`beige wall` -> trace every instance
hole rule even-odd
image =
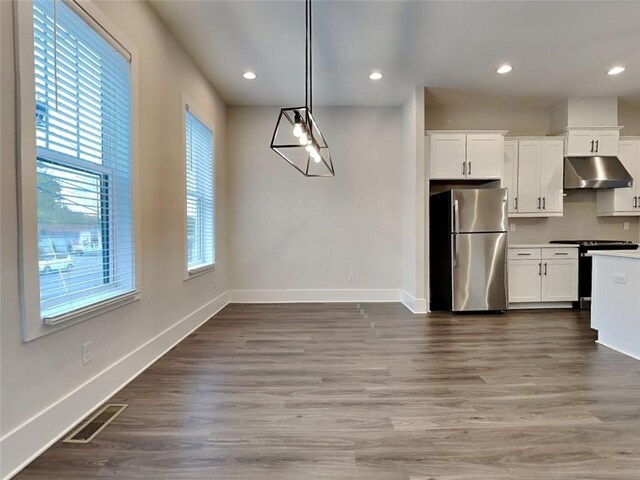
[[[401,175],[402,135],[401,108],[367,108],[345,107],[316,108],[314,114],[330,146],[337,176],[330,178],[305,178],[269,149],[269,144],[278,114],[277,108],[230,107],[228,112],[229,180],[231,215],[231,288],[238,290],[374,289],[399,289],[401,285],[401,198],[403,187]],[[356,275],[353,284],[348,281],[349,273]]]
[[[550,109],[535,107],[522,107],[497,103],[493,105],[475,105],[470,107],[463,105],[425,107],[425,122],[427,130],[453,130],[476,129],[509,130],[509,135],[545,135],[549,132],[550,118]]]
[[[102,399],[91,393],[83,394],[83,383],[104,372],[126,378],[135,372],[126,370],[128,355],[207,304],[227,288],[226,142],[226,105],[145,2],[101,2],[97,5],[106,15],[139,49],[139,147],[142,253],[142,300],[28,343],[22,343],[18,297],[17,228],[14,87],[12,12],[12,2],[0,1],[1,20],[1,151],[0,222],[2,235],[1,244],[1,385],[0,436],[3,442],[1,477],[26,459],[21,457],[42,446],[23,439],[24,448],[16,446],[23,430],[14,430],[25,422],[27,427],[38,422],[28,423],[68,394],[82,398],[81,408],[88,408]],[[216,138],[216,204],[217,270],[186,282],[183,278],[184,252],[184,201],[183,197],[184,157],[181,135],[182,130],[181,95],[184,91],[214,123]],[[94,361],[84,366],[81,361],[81,344],[92,340]],[[35,432],[38,442],[49,441],[56,427]],[[83,410],[64,414],[82,416]],[[107,370],[120,361],[118,368]],[[62,421],[75,421],[71,416]]]
[[[510,224],[515,224],[516,230],[509,233],[509,240],[510,244],[525,243],[543,243],[556,239],[594,239],[639,241],[640,224],[637,217],[596,217],[596,191],[567,191],[567,195],[564,200],[564,217],[542,219],[522,218],[510,219]],[[624,230],[624,222],[629,222],[629,230]]]
[[[560,218],[538,219],[512,219],[511,223],[516,225],[516,231],[510,233],[510,243],[537,242],[546,242],[553,239],[619,239],[636,241],[640,240],[640,221],[633,217],[605,218],[596,216],[596,191],[580,191],[567,193],[564,205],[564,216]],[[425,121],[428,129],[440,130],[445,129],[509,129],[508,135],[546,135],[549,129],[551,110],[547,108],[542,108],[502,103],[496,100],[495,105],[476,104],[472,102],[468,107],[462,104],[425,106]],[[622,135],[640,135],[640,106],[623,102],[619,103],[619,116],[620,124],[625,126]],[[623,222],[629,222],[629,230],[623,230]]]
[[[621,135],[632,136],[640,136],[640,104],[621,101],[619,101],[618,108],[619,124],[624,127],[621,132]]]

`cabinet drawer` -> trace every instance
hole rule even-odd
[[[578,259],[578,248],[542,248],[542,259]]]
[[[541,260],[541,248],[509,248],[508,253],[508,260]]]

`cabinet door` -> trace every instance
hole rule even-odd
[[[638,176],[640,173],[640,142],[636,141],[620,141],[618,156],[621,162],[634,179],[634,186],[630,188],[619,188],[614,190],[614,212],[627,212],[634,213],[638,211],[638,201],[636,197],[640,194],[640,177]]]
[[[563,182],[564,142],[561,140],[543,140],[541,144],[540,196],[542,197],[542,213],[563,213]]]
[[[430,165],[431,169],[430,176],[433,179],[453,179],[466,178],[463,171],[466,155],[466,134],[432,134],[430,141]]]
[[[504,161],[504,136],[499,134],[468,134],[466,141],[467,178],[472,179],[499,179],[502,175],[502,168]]]
[[[512,140],[504,142],[504,165],[502,183],[502,187],[508,189],[508,213],[517,213],[517,200],[518,192],[517,185],[518,163],[518,142]]]
[[[596,147],[595,151],[598,155],[609,156],[614,156],[618,155],[619,131],[603,131],[597,132],[597,135],[595,137],[596,143],[595,147]]]
[[[595,142],[597,135],[593,130],[586,130],[582,131],[578,130],[573,131],[569,131],[567,137],[567,143],[566,156],[587,156],[595,154]]]
[[[508,278],[509,292],[509,303],[530,302],[541,302],[541,260],[518,260],[516,261],[509,261],[508,270],[509,280]]]
[[[542,260],[542,301],[549,302],[574,301],[578,300],[578,259],[568,259],[566,260]]]
[[[540,193],[540,170],[541,142],[537,141],[519,141],[518,150],[518,213],[541,213],[539,201]]]

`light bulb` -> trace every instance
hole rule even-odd
[[[308,136],[306,132],[302,132],[300,136],[299,137],[299,144],[302,145],[306,145],[309,143]]]
[[[321,157],[315,145],[311,144],[306,147],[307,151],[315,162],[318,163],[321,161]]]
[[[298,138],[302,135],[303,131],[302,125],[300,123],[296,123],[294,126],[293,131],[293,135],[297,138]]]

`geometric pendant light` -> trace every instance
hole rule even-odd
[[[270,146],[274,151],[306,177],[324,177],[335,176],[334,168],[329,147],[312,114],[313,95],[312,64],[312,23],[311,0],[305,0],[305,103],[303,107],[287,107],[281,109],[272,138]]]

